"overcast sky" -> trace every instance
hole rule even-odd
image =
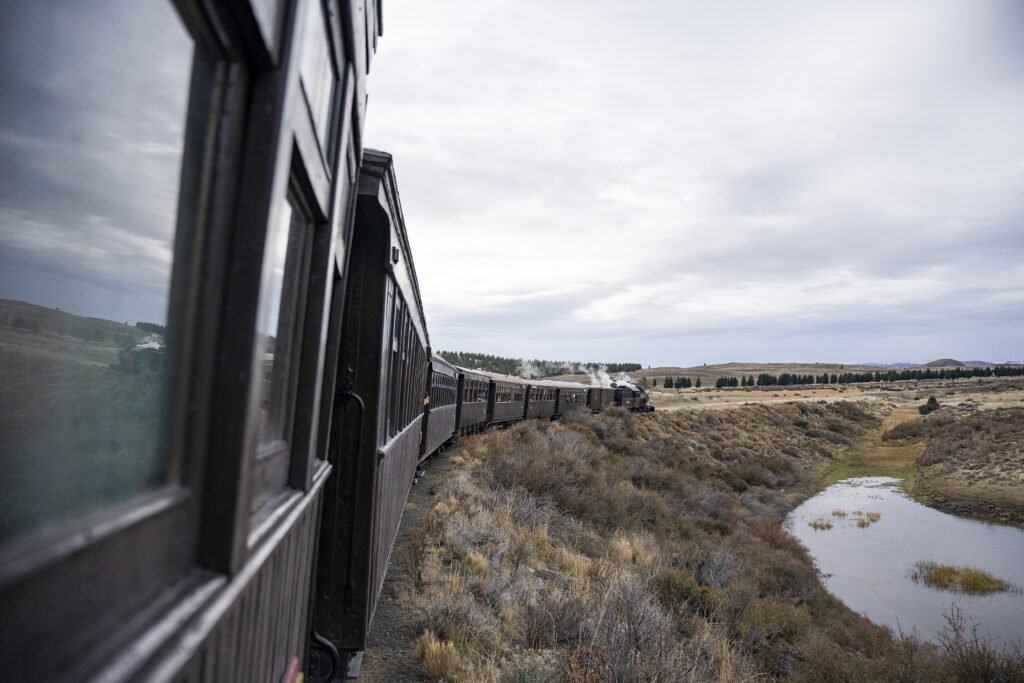
[[[941,357],[1003,361],[1024,358],[1024,3],[1014,0],[795,2],[452,0],[386,0],[383,35],[370,74],[366,143],[393,153],[433,347],[532,358],[676,365],[738,361],[926,361]]]

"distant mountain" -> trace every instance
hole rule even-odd
[[[955,359],[943,358],[925,364],[920,367],[931,368],[954,367],[964,367],[965,364]]]
[[[974,360],[962,362],[952,359],[939,359],[926,364],[917,362],[873,363],[865,363],[864,365],[881,368],[892,369],[934,368],[941,367],[993,367],[1003,365],[1019,365],[1024,364],[1020,361],[1014,361],[994,362],[990,361]]]

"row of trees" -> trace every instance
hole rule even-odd
[[[166,335],[166,327],[163,325],[140,321],[136,323],[135,327],[141,330],[162,335]]]
[[[697,389],[701,387],[701,381],[699,377],[693,382],[687,377],[674,378],[672,377],[666,377],[664,381],[664,388],[689,388],[694,385]],[[657,379],[653,378],[653,386],[657,388]]]
[[[745,386],[761,386],[811,384],[817,383],[821,384],[836,383],[836,379],[830,379],[829,374],[815,375],[801,375],[793,373],[783,373],[778,376],[762,373],[755,379],[752,374],[749,379],[745,378],[746,382]],[[835,374],[830,378],[838,378]]]
[[[43,330],[39,320],[31,317],[15,316],[9,323],[11,327],[33,333],[50,332],[63,336],[71,336],[85,341],[106,342],[109,335],[102,328],[83,324],[73,324],[69,327],[62,322],[58,322],[56,326],[48,330]],[[110,334],[110,339],[118,343],[129,341],[129,335],[114,334]],[[5,315],[0,321],[0,325],[8,325],[8,319]]]
[[[777,375],[762,373],[757,376],[727,377],[720,377],[716,382],[716,388],[743,386],[779,386],[821,384],[840,384],[910,380],[973,378],[991,376],[1003,377],[1014,376],[1024,376],[1024,366],[983,366],[979,367],[962,367],[938,369],[907,369],[856,373],[852,372],[815,375],[803,375],[792,373],[784,373]]]
[[[643,366],[639,363],[586,363],[563,361],[552,361],[537,359],[529,360],[468,352],[438,351],[438,355],[452,364],[468,368],[527,378],[547,377],[565,374],[585,374],[602,371],[612,374],[637,371]]]

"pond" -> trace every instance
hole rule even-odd
[[[862,613],[874,622],[909,633],[914,627],[922,638],[933,640],[946,624],[943,614],[950,613],[954,601],[969,621],[978,624],[978,634],[992,638],[996,644],[1024,642],[1024,594],[1020,590],[980,596],[955,593],[917,584],[910,576],[914,563],[921,560],[982,569],[1018,587],[1024,587],[1024,530],[960,518],[932,509],[911,499],[896,486],[901,480],[888,477],[868,477],[845,480],[828,488],[790,512],[785,527],[803,543],[813,557],[829,591],[856,612]],[[831,523],[831,528],[812,528],[815,521]],[[845,517],[833,513],[843,511]]]

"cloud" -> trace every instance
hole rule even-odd
[[[637,360],[652,364],[792,358],[794,349],[820,360],[879,360],[928,357],[922,350],[948,345],[974,357],[1023,355],[1024,236],[1024,45],[1019,42],[1019,2],[798,2],[756,7],[742,2],[598,2],[432,3],[397,0],[388,5],[387,29],[371,72],[367,141],[393,152],[434,345],[447,348],[552,358]],[[464,269],[480,274],[468,285]]]

